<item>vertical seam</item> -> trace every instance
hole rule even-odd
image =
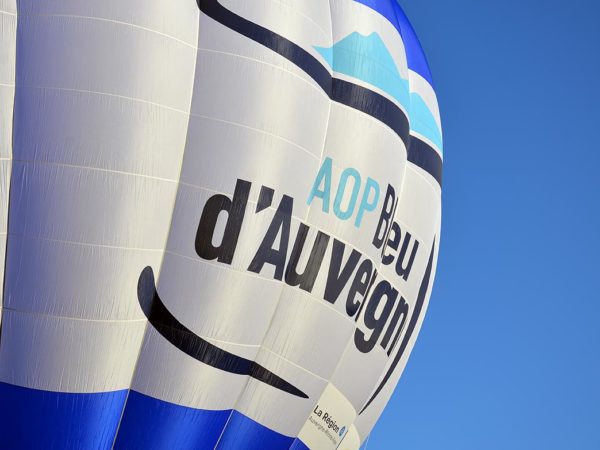
[[[178,197],[181,184],[181,179],[189,135],[189,131],[194,94],[195,89],[198,55],[200,50],[197,47],[194,59],[194,71],[191,88],[189,112],[187,113],[188,117],[188,123],[186,131],[186,138],[182,154],[179,175],[176,182],[177,186],[175,192],[175,196],[171,210],[171,217],[166,238],[164,244],[163,253],[159,269],[156,276],[157,285],[160,278],[168,244],[171,234],[174,212]],[[143,349],[147,339],[150,322],[146,320],[145,328],[132,374],[125,400],[110,450],[114,450],[125,413],[132,387],[133,382],[137,374]],[[199,45],[200,27],[200,20],[201,12],[198,10],[198,25],[196,41]]]

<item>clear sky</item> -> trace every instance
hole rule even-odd
[[[439,97],[444,124],[445,140],[444,220],[440,261],[431,304],[421,333],[398,389],[371,437],[367,450],[490,450],[599,450],[600,446],[600,181],[600,2],[596,0],[400,0],[419,35],[429,59]]]

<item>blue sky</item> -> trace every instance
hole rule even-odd
[[[432,301],[420,336],[401,382],[370,440],[367,449],[446,450],[521,450],[599,450],[600,446],[600,232],[600,147],[597,136],[600,125],[600,3],[596,0],[511,0],[500,2],[473,0],[400,0],[419,35],[430,62],[443,114],[445,143],[444,220],[440,261]]]

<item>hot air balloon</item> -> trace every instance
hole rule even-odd
[[[0,215],[3,281],[0,350],[0,449],[358,449],[372,429],[397,384],[425,316],[435,274],[441,218],[442,139],[439,110],[430,73],[417,37],[395,0],[127,0],[0,0]]]

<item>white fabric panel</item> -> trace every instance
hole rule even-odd
[[[295,199],[291,237],[295,236],[299,222],[307,212],[306,197],[318,169],[325,139],[330,106],[328,96],[301,71],[283,58],[202,16],[201,21],[197,70],[187,143],[179,188],[165,257],[157,283],[159,295],[171,313],[196,334],[237,355],[254,360],[271,322],[281,296],[282,282],[273,279],[273,267],[267,265],[258,275],[247,270],[284,194]],[[193,360],[160,337],[154,329],[147,333],[132,388],[162,400],[203,409],[230,409],[243,402],[252,411],[259,410],[244,392],[263,389],[247,377],[231,375]],[[236,253],[231,265],[199,259],[194,244],[201,214],[208,199],[220,193],[232,197],[237,178],[253,182]],[[325,386],[322,380],[290,363],[276,358],[277,375],[292,383],[302,379],[303,389],[311,389],[314,395]],[[276,190],[270,208],[255,214],[262,185]],[[269,386],[271,397],[282,403],[288,396]],[[217,229],[215,240],[220,241],[224,225],[223,221]],[[299,428],[284,427],[286,432],[297,432]],[[311,403],[300,399],[306,410]],[[270,11],[275,16],[286,8]],[[302,24],[307,17],[298,17]],[[288,18],[293,21],[294,11]]]
[[[346,316],[333,309],[329,303],[313,298],[305,292],[296,288],[287,286],[283,288],[280,301],[263,344],[266,349],[324,379],[329,379],[333,373],[340,355],[340,349],[344,348],[354,330],[354,323]]]
[[[193,408],[213,410],[225,410],[233,408],[248,382],[248,377],[231,374],[213,368],[190,357],[176,348],[150,326],[146,333],[131,388],[137,391],[161,400]],[[244,346],[214,341],[209,341],[228,351],[249,359],[255,359],[259,346]]]
[[[306,49],[311,49],[313,45],[318,44],[330,45],[332,34],[331,12],[329,2],[317,2],[313,0],[303,2],[296,0],[258,0],[251,2],[243,0],[222,0],[222,4],[239,15],[283,36]]]
[[[413,165],[408,165],[400,198],[396,214],[396,220],[404,224],[411,233],[422,241],[422,245],[430,249],[434,236],[438,235],[439,218],[441,209],[441,189],[439,184],[432,182],[431,178],[425,175],[422,170]]]
[[[4,258],[6,250],[9,192],[11,171],[13,122],[13,112],[15,85],[17,7],[16,0],[0,0],[0,261],[0,286],[4,286],[4,269],[5,265]],[[0,289],[0,327],[2,322],[3,289]]]
[[[149,32],[182,41],[191,46],[196,46],[198,31],[198,8],[194,1],[179,2],[175,8],[171,0],[129,0],[125,3],[121,0],[87,1],[83,2],[79,0],[19,0],[19,10],[22,15],[60,15],[76,17],[85,17],[109,21],[144,29]]]
[[[139,275],[147,265],[159,270],[162,258],[162,249],[135,249],[80,243],[76,243],[11,235],[11,252],[19,257],[20,265],[10,264],[7,269],[7,282],[5,288],[5,306],[23,311],[68,317],[118,318],[145,319],[135,297]]]
[[[17,0],[0,0],[0,11],[11,14],[16,15],[17,9]]]
[[[174,203],[176,186],[174,182],[141,176],[64,165],[14,161],[12,174],[11,211],[10,223],[11,234],[69,242],[131,248],[162,249],[171,217],[157,204],[167,208]]]
[[[12,143],[12,124],[15,78],[16,38],[16,26],[17,22],[16,9],[14,2],[10,2],[4,1],[0,6],[0,158],[9,158],[11,153]],[[10,3],[13,3],[12,9]]]
[[[361,353],[355,350],[353,343],[348,343],[346,350],[337,367],[331,379],[331,384],[337,388],[348,400],[353,406],[356,411],[360,411],[365,402],[368,400],[368,396],[381,378],[382,373],[388,362],[389,358],[383,348],[377,347],[368,354]],[[348,376],[348,374],[353,374],[353,376]]]
[[[15,87],[14,86],[14,73],[12,79],[7,79],[3,77],[4,81],[0,81],[0,157],[0,161],[10,160],[12,155],[13,112]],[[3,65],[0,69],[1,72],[7,72],[4,64],[10,65],[10,62],[4,59]],[[16,16],[4,16],[0,14],[0,21],[5,22],[8,20],[1,20],[6,17],[12,17],[16,20]],[[7,28],[2,24],[3,31]],[[14,59],[12,62],[14,71]],[[6,39],[11,39],[8,35]],[[2,45],[5,45],[3,40]],[[2,39],[5,39],[3,35]]]
[[[9,202],[10,182],[12,167],[12,162],[9,155],[6,157],[0,159],[0,236],[3,237],[4,243],[6,240],[7,232],[8,214]],[[4,244],[0,248],[0,255],[4,255]],[[4,271],[1,272],[0,281],[4,275]],[[4,257],[1,258],[3,265],[4,261]],[[0,290],[0,299],[2,294]],[[0,305],[2,305],[1,301]]]
[[[189,110],[190,98],[190,79],[194,72],[195,48],[171,38],[126,24],[75,16],[55,15],[29,16],[19,17],[19,45],[23,50],[20,54],[19,81],[24,87],[88,91],[125,97],[153,103],[185,112]],[[37,70],[24,70],[30,67]]]
[[[0,348],[0,381],[25,387],[62,392],[104,392],[128,388],[138,352],[137,348],[130,343],[141,341],[146,325],[145,320],[131,321],[93,321],[25,313],[5,309],[4,314],[2,346]]]
[[[306,149],[292,142],[261,130],[245,127],[235,123],[221,121],[205,117],[191,117],[187,144],[190,150],[185,153],[185,161],[181,175],[181,183],[204,188],[210,191],[233,194],[236,178],[251,181],[260,181],[261,185],[271,187],[296,199],[293,212],[300,217],[304,217],[308,208],[305,201],[313,182],[312,175],[318,171],[320,163],[320,156],[310,152]],[[250,200],[255,202],[260,192],[260,186],[256,186],[251,192]],[[224,176],[227,172],[235,176]],[[203,149],[210,149],[210,151],[199,151]],[[269,170],[264,169],[268,163]],[[277,198],[273,206],[277,206]]]
[[[188,113],[153,103],[109,95],[61,89],[32,89],[19,89],[17,101],[17,114],[20,120],[15,124],[15,132],[19,137],[19,159],[23,161],[40,161],[80,167],[86,167],[146,176],[160,179],[177,180],[181,169],[181,161],[188,125]]]
[[[120,2],[115,0],[78,2],[73,0],[51,1],[19,1],[17,89],[15,99],[15,139],[6,274],[7,307],[0,360],[0,380],[27,387],[66,392],[98,392],[129,388],[147,322],[137,302],[137,280],[145,266],[160,270],[179,180],[190,110],[197,51],[198,11],[195,2],[182,2],[175,6],[165,0]]]
[[[196,85],[191,112],[192,116],[199,116],[229,122],[277,136],[301,147],[317,157],[321,155],[329,109],[329,102],[325,94],[316,86],[293,76],[276,66],[270,66],[258,61],[237,56],[200,50],[199,62],[195,78],[202,81]]]

